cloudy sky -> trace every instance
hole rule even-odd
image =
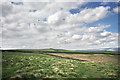
[[[75,49],[93,49],[117,47],[118,45],[118,12],[119,14],[118,7],[118,3],[116,2],[107,2],[109,3],[103,2],[53,2],[15,2],[7,1],[9,2],[4,2],[0,3],[2,13],[0,13],[0,19],[1,17],[0,24],[1,22],[0,28],[2,31],[0,34],[2,35],[0,38],[2,40],[0,43],[2,46],[2,48],[28,48],[26,49],[33,48],[37,48],[35,49],[44,48],[54,48]]]

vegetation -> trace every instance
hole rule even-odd
[[[48,52],[61,53],[68,53],[71,54],[69,53],[75,54],[73,53],[78,54],[120,54],[120,52],[116,51],[80,51],[72,50],[58,49],[54,49],[51,48],[47,49],[19,49],[16,51],[26,51],[39,52]]]
[[[98,63],[87,61],[82,61],[70,59],[64,58],[53,56],[51,56],[47,54],[39,54],[33,53],[15,52],[4,52],[2,53],[3,61],[2,59],[3,65],[2,64],[3,69],[3,73],[2,73],[3,78],[17,78],[15,77],[24,78],[118,78],[119,66],[117,65],[108,64],[102,63]]]

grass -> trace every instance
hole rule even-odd
[[[21,52],[3,52],[2,55],[3,59],[2,61],[3,73],[2,77],[5,78],[14,78],[18,77],[25,78],[116,78],[118,77],[117,73],[118,74],[119,69],[117,65],[113,65],[102,63],[96,63],[85,61],[81,61],[69,59],[63,58],[52,56],[45,54],[26,53]]]
[[[120,54],[120,52],[116,51],[78,51],[72,50],[58,49],[54,49],[51,48],[47,49],[19,49],[16,51],[27,51],[38,52],[42,51],[43,52],[51,52],[62,53],[60,52],[67,53],[72,53],[73,54],[74,53],[79,54],[83,53],[84,54],[88,53],[86,54]]]

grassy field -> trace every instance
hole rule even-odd
[[[82,61],[78,60],[70,59],[54,56],[53,56],[46,54],[27,53],[22,52],[3,52],[2,55],[2,65],[3,69],[2,76],[4,78],[18,78],[16,77],[23,78],[118,78],[119,69],[119,65],[109,64],[96,62],[88,61]]]
[[[48,49],[19,49],[16,51],[26,51],[39,52],[50,52],[63,53],[61,52],[65,53],[69,53],[70,55],[70,53],[75,54],[73,53],[78,54],[82,54],[80,53],[87,54],[120,54],[120,52],[114,51],[80,51],[72,50],[58,49],[54,49],[50,48]]]

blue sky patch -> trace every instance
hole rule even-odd
[[[72,14],[76,14],[80,12],[81,11],[77,8],[78,9],[72,9],[68,11]]]

